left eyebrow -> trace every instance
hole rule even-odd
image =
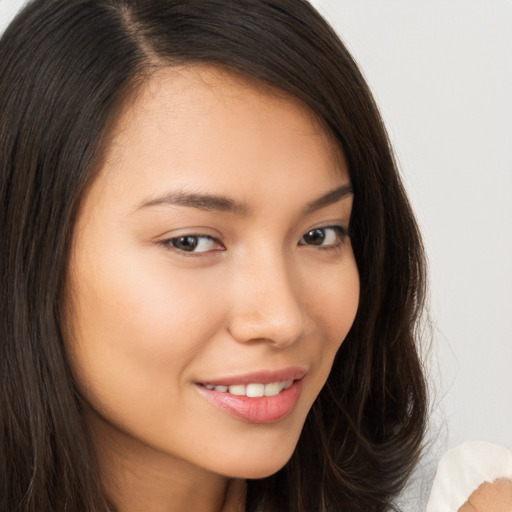
[[[318,210],[333,204],[346,197],[353,194],[353,188],[350,183],[341,186],[335,189],[328,192],[322,196],[306,205],[302,212],[303,215],[308,215]]]

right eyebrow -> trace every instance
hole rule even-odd
[[[247,216],[249,212],[249,208],[246,204],[235,201],[233,199],[219,195],[202,194],[179,191],[169,193],[159,197],[143,201],[139,208],[144,208],[161,205],[180,206],[190,207],[211,212],[222,212],[233,213],[242,216]]]

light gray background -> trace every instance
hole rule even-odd
[[[431,281],[431,310],[434,327],[432,376],[436,393],[436,418],[445,418],[447,430],[446,444],[450,447],[466,440],[486,440],[512,447],[512,66],[512,1],[508,0],[315,0],[315,4],[333,24],[359,63],[373,90],[389,130],[406,184],[421,225],[430,261]],[[0,0],[0,32],[23,2],[19,0]]]

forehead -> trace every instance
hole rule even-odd
[[[321,149],[337,168],[336,172],[345,167],[344,157],[340,147],[324,123],[311,109],[298,99],[261,81],[214,65],[193,64],[186,66],[162,68],[155,72],[127,98],[110,132],[107,154],[109,158],[119,157],[128,140],[130,149],[134,140],[146,135],[156,143],[158,139],[152,135],[162,135],[158,127],[164,128],[169,135],[180,136],[185,129],[195,132],[198,142],[208,126],[215,122],[217,129],[217,138],[232,135],[233,130],[239,133],[242,129],[256,144],[258,137],[257,126],[269,129],[278,114],[280,118],[280,137],[285,137],[288,127],[290,136],[297,135],[298,128],[304,136],[313,135],[322,140]]]
[[[290,204],[290,209],[298,209],[326,192],[349,182],[349,174],[341,152],[331,136],[311,110],[297,99],[259,82],[245,78],[215,67],[194,65],[186,67],[159,69],[125,103],[106,141],[102,164],[92,184],[95,193],[88,192],[83,197],[95,198],[94,204],[102,203],[110,208],[133,210],[142,203],[175,190],[228,196],[256,210],[269,210],[275,203]]]

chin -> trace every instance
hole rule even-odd
[[[284,467],[290,459],[293,454],[295,449],[295,444],[289,450],[279,450],[279,453],[274,452],[270,453],[264,450],[259,450],[259,453],[252,457],[245,453],[240,453],[240,458],[236,460],[225,460],[221,473],[231,478],[250,479],[259,479],[268,477],[274,474]]]
[[[260,467],[245,468],[241,468],[233,474],[226,475],[232,478],[253,480],[258,479],[262,479],[270,476],[276,473],[285,466],[289,459],[278,464],[270,465],[263,465]]]

